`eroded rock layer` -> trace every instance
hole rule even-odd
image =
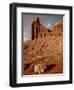
[[[43,26],[40,22],[39,18],[38,17],[36,21],[33,21],[32,26],[32,40],[28,40],[23,43],[24,49],[23,54],[24,58],[23,63],[24,61],[24,68],[23,73],[27,75],[37,74],[38,73],[36,73],[38,69],[38,71],[39,72],[38,75],[39,74],[44,73],[44,74],[47,73],[47,74],[52,73],[63,73],[63,22],[61,21],[57,21],[54,26],[53,29],[54,30],[51,30]],[[41,68],[42,72],[40,70]],[[44,64],[44,68],[43,66]],[[37,67],[37,70],[36,69]]]

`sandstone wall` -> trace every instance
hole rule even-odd
[[[64,22],[60,21],[55,22],[55,25],[53,27],[52,31],[51,31],[40,23],[39,18],[37,18],[37,20],[32,23],[32,40],[28,40],[24,42],[23,58],[24,58],[23,61],[24,59],[23,63],[24,61],[24,74],[30,75],[29,74],[33,75],[31,74],[42,73],[63,73],[63,23]],[[50,69],[53,65],[54,68],[50,70]],[[47,69],[46,71],[44,67],[45,67],[45,65]]]
[[[45,37],[50,34],[47,33],[51,31],[50,30],[41,24],[39,19],[38,17],[36,21],[33,21],[32,26],[32,40],[36,39],[40,37],[43,38],[41,37]]]

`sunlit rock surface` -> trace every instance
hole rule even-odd
[[[23,43],[23,48],[24,48],[23,52],[24,60],[23,58],[24,68],[23,73],[26,75],[40,74],[44,73],[42,74],[59,73],[63,73],[63,23],[64,22],[60,21],[55,22],[55,24],[53,28],[53,30],[51,30],[43,26],[40,22],[39,18],[38,17],[36,21],[33,21],[32,26],[32,40],[28,40]]]

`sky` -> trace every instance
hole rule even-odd
[[[40,23],[44,25],[46,27],[50,29],[54,26],[55,22],[59,21],[57,20],[62,20],[63,22],[63,15],[59,15],[47,14],[46,15],[44,14],[38,15],[40,14],[31,14],[33,13],[30,14],[22,13],[22,22],[23,36],[23,40],[25,41],[29,39],[31,39],[31,25],[34,20],[36,20],[37,17],[39,17],[40,21]]]

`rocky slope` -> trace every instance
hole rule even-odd
[[[24,54],[23,52],[24,56],[23,54],[24,58],[23,62],[24,64],[24,69],[23,73],[28,75],[33,74],[37,74],[34,70],[34,65],[41,65],[39,64],[46,66],[46,69],[42,72],[39,74],[44,73],[45,75],[45,73],[49,74],[47,73],[63,73],[63,23],[61,22],[58,23],[58,21],[54,26],[53,30],[52,30],[51,34],[49,33],[50,34],[45,37],[40,38],[42,37],[40,37],[37,39],[25,41],[23,45],[24,47],[24,52],[23,50]]]

